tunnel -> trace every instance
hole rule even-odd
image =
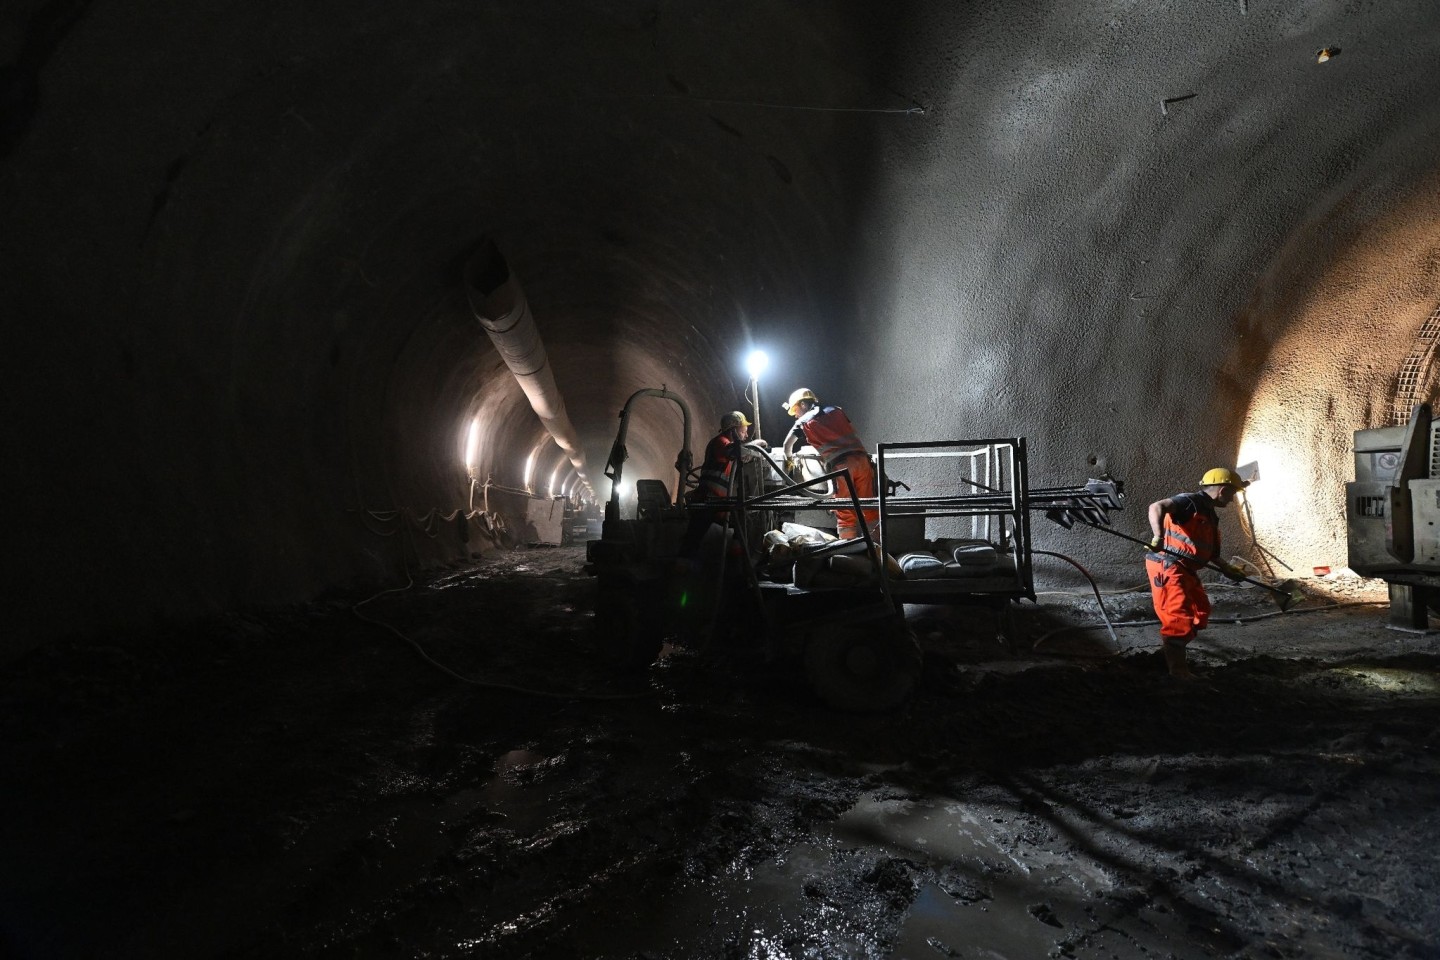
[[[148,698],[136,680],[203,670],[211,704],[192,685],[158,686],[225,729],[282,687],[304,700],[303,670],[347,686],[336,716],[405,711],[384,678],[425,669],[379,621],[389,592],[460,578],[498,603],[583,618],[593,601],[579,584],[542,589],[521,575],[579,569],[585,536],[550,550],[526,526],[535,511],[597,515],[613,497],[631,511],[639,478],[683,494],[677,450],[701,457],[722,413],[743,410],[774,446],[792,426],[781,402],[799,387],[845,409],[866,444],[1024,437],[1033,485],[1123,480],[1122,528],[1145,538],[1145,504],[1195,487],[1206,468],[1250,466],[1259,477],[1221,521],[1226,543],[1268,572],[1304,576],[1347,567],[1346,493],[1355,431],[1399,425],[1440,395],[1440,6],[1401,0],[1011,0],[680,3],[620,0],[255,5],[19,0],[0,16],[0,224],[11,571],[0,651],[14,766],[37,785],[5,801],[15,853],[0,915],[0,948],[32,956],[255,955],[658,956],[946,955],[914,931],[814,945],[813,929],[686,950],[617,938],[594,920],[565,922],[565,937],[525,939],[575,904],[607,904],[603,875],[485,917],[483,938],[451,914],[433,941],[413,902],[473,895],[412,887],[408,914],[374,907],[379,880],[310,890],[309,937],[196,907],[171,918],[108,866],[68,874],[43,851],[104,847],[111,832],[60,817],[53,797],[149,795],[158,824],[133,829],[197,851],[184,869],[154,854],[155,870],[260,877],[256,852],[220,854],[196,839],[208,807],[166,798],[160,759],[101,776],[103,729]],[[1348,758],[1379,776],[1400,776],[1402,741],[1434,762],[1434,641],[1392,638],[1375,607],[1368,655],[1411,659],[1365,670],[1411,671],[1404,709],[1322,723],[1319,687],[1293,724],[1257,712],[1235,750]],[[874,725],[836,752],[887,758],[828,791],[790,779],[786,802],[832,832],[790,914],[827,901],[846,824],[920,814],[940,794]],[[584,744],[574,707],[511,707],[493,705],[439,710],[452,776],[465,738],[489,728],[504,790],[540,783],[563,750],[534,730],[559,722]],[[1427,955],[1440,941],[1434,903],[1384,902],[1365,892],[1326,908],[1364,931],[1334,947],[1342,956]],[[1189,904],[1169,912],[1178,956],[1298,956],[1318,942],[1275,921],[1227,940]],[[917,853],[891,847],[853,870],[876,900],[833,908],[850,919],[885,902],[967,904],[955,875],[920,882]],[[1107,589],[1139,579],[1142,554],[1123,539],[1037,524],[1034,546],[1074,558]],[[1028,779],[985,747],[980,795],[1008,789],[1016,822],[1061,808],[1055,780]],[[284,659],[242,685],[212,641],[186,641],[220,623],[235,644],[263,633]],[[628,776],[667,783],[712,748],[732,763],[705,783],[740,781],[743,751],[687,745],[664,763],[638,755]],[[783,755],[825,753],[812,709],[783,714],[792,732],[745,730]],[[368,864],[423,847],[376,828],[368,819],[348,857]],[[626,399],[647,388],[682,400],[637,404],[629,420],[622,490],[607,477]],[[145,936],[108,938],[71,918],[92,895],[110,930],[149,910]],[[1160,935],[1113,944],[1095,932],[1056,956],[1142,955]],[[161,756],[169,722],[134,725],[115,756]],[[331,612],[383,653],[359,682]],[[669,884],[729,875],[719,846],[674,867]],[[1046,699],[1020,672],[944,688]],[[1434,871],[1377,858],[1383,883],[1433,893]],[[714,825],[686,793],[665,814],[680,833]],[[1304,645],[1248,681],[1296,684]],[[993,713],[1012,747],[1031,718],[1008,700]],[[1074,564],[1040,558],[1037,578],[1075,587]],[[594,666],[554,662],[551,680],[588,683]],[[1017,919],[1053,930],[1056,908],[1021,904]],[[1223,700],[1199,702],[1212,725],[1245,712]],[[276,711],[255,740],[311,722]],[[958,767],[962,748],[926,741],[929,760]],[[1135,700],[1179,728],[1189,707]],[[1083,765],[1078,753],[1044,747],[1036,763]],[[869,796],[883,765],[913,779]],[[1133,748],[1134,763],[1167,749],[1159,733]],[[1223,762],[1227,732],[1190,749]],[[927,647],[924,689],[935,691],[938,652]],[[320,826],[296,847],[318,863]],[[770,365],[752,381],[745,358],[758,349]],[[996,955],[1023,956],[1032,944],[1003,939]],[[1343,789],[1327,779],[1309,809]],[[1370,749],[1325,746],[1354,734]],[[281,763],[257,746],[254,770]]]

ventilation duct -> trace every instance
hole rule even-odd
[[[577,471],[580,482],[590,490],[584,459],[575,430],[569,419],[542,341],[523,292],[493,241],[483,239],[464,267],[464,280],[469,306],[526,395],[534,412]]]

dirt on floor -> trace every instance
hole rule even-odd
[[[895,713],[851,716],[824,708],[789,662],[767,660],[764,649],[672,650],[643,674],[618,675],[601,656],[581,549],[541,548],[498,554],[371,598],[350,597],[149,633],[52,643],[1,671],[0,954],[8,957],[985,958],[1440,957],[1440,646],[1435,635],[1395,632],[1366,581],[1307,581],[1310,598],[1280,616],[1261,590],[1216,586],[1217,619],[1191,650],[1201,679],[1185,684],[1165,676],[1145,595],[1048,593],[1001,618],[966,608],[912,608],[925,668],[917,693]]]

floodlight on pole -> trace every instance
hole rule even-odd
[[[768,355],[762,350],[751,350],[745,362],[750,379],[750,391],[752,406],[753,439],[760,439],[762,435],[761,430],[760,398],[759,393],[759,379],[768,367],[769,363]]]

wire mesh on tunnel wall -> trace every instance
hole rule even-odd
[[[1417,403],[1433,403],[1436,383],[1434,362],[1437,340],[1440,335],[1440,303],[1420,328],[1410,353],[1402,363],[1398,379],[1392,417],[1392,423],[1402,425],[1409,422],[1412,408]]]

